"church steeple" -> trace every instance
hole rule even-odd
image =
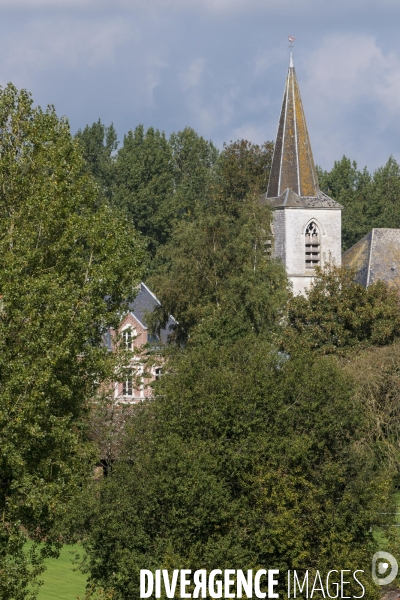
[[[317,197],[319,191],[318,182],[299,88],[291,54],[283,101],[268,188],[266,196],[270,198],[276,198],[289,189],[301,197]]]
[[[279,259],[286,268],[287,276],[293,287],[293,294],[304,294],[310,287],[317,274],[316,267],[323,267],[328,261],[340,266],[341,262],[341,205],[321,191],[319,187],[298,84],[291,55],[269,183],[267,192],[260,198],[260,203],[268,206],[273,211],[271,248],[273,257]]]

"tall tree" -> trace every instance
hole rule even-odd
[[[172,313],[178,321],[176,333],[178,339],[186,339],[194,326],[217,311],[219,315],[224,314],[237,333],[252,327],[258,331],[270,329],[276,321],[287,295],[287,280],[281,265],[270,258],[271,214],[267,207],[260,206],[259,196],[266,189],[273,148],[272,144],[267,142],[261,147],[252,144],[244,139],[226,146],[218,159],[204,192],[198,191],[196,197],[201,199],[191,219],[182,219],[174,229],[168,242],[157,254],[157,264],[149,283],[156,290],[162,302],[163,308],[153,314],[153,321],[158,317],[164,322]],[[211,166],[209,159],[205,165],[207,169]],[[207,182],[208,175],[202,179]]]
[[[206,319],[219,315],[231,324],[232,335],[238,335],[252,328],[258,331],[269,332],[279,320],[284,303],[288,296],[287,280],[283,267],[269,255],[271,213],[268,208],[260,206],[258,195],[249,197],[234,210],[235,215],[229,215],[219,202],[210,203],[207,213],[201,214],[191,222],[182,221],[175,229],[169,242],[160,252],[161,257],[158,268],[150,279],[150,285],[155,289],[162,303],[162,307],[153,313],[152,321],[166,322],[169,314],[173,314],[178,323],[175,333],[178,340],[186,340],[195,326]]]
[[[150,253],[153,257],[157,248],[164,245],[169,238],[175,226],[180,220],[192,220],[196,211],[203,210],[208,197],[218,152],[211,142],[205,140],[189,127],[180,132],[171,134],[169,140],[160,132],[151,128],[145,132],[142,125],[125,135],[123,146],[118,153],[116,164],[116,184],[114,198],[114,204],[127,212],[135,225],[147,238]]]
[[[218,151],[214,145],[200,136],[192,129],[187,126],[183,131],[171,134],[169,141],[172,150],[174,174],[174,195],[173,199],[176,221],[193,219],[198,212],[206,209],[208,205],[211,189],[214,179],[214,171],[218,156]]]
[[[390,157],[386,164],[378,169],[371,175],[365,167],[363,171],[357,170],[357,164],[344,156],[340,161],[336,161],[333,168],[330,172],[319,170],[320,188],[344,206],[343,217],[342,242],[344,250],[348,249],[373,228],[400,228],[400,167],[394,158]]]
[[[361,172],[357,167],[357,163],[344,156],[340,161],[335,161],[334,166],[330,172],[319,170],[318,173],[320,188],[344,207],[342,219],[342,244],[343,250],[347,250],[371,229],[373,221],[368,215],[369,190],[372,178],[365,167]]]
[[[375,227],[400,228],[400,166],[394,158],[390,157],[386,164],[375,171],[372,182],[368,190],[368,195],[366,199],[366,213],[368,221]]]
[[[112,124],[107,127],[99,120],[90,126],[88,125],[82,130],[78,130],[75,137],[79,142],[88,172],[92,174],[100,188],[100,197],[104,197],[110,202],[113,192],[113,188],[115,181],[115,166],[114,155],[118,146],[117,134]]]
[[[75,493],[89,462],[84,432],[83,417],[98,387],[112,371],[112,358],[102,345],[102,337],[109,327],[117,325],[126,300],[134,295],[134,289],[141,275],[142,243],[138,235],[126,221],[104,204],[95,210],[98,198],[98,188],[91,177],[83,173],[84,162],[77,142],[72,139],[67,121],[58,118],[53,108],[43,111],[32,106],[32,99],[26,91],[18,91],[11,84],[0,90],[0,390],[0,552],[1,557],[0,598],[21,600],[33,593],[30,584],[40,566],[38,552],[24,553],[24,543],[28,535],[34,541],[46,540],[49,548],[52,541],[50,533],[68,498]]]
[[[274,146],[273,142],[266,142],[260,146],[243,139],[228,144],[224,144],[224,149],[221,154],[218,166],[219,184],[219,195],[221,202],[228,204],[228,210],[231,211],[242,203],[249,194],[258,195],[265,193],[267,189],[272,161]]]
[[[134,131],[130,131],[124,137],[123,145],[118,153],[116,161],[116,187],[114,199],[114,204],[128,214],[134,225],[147,239],[150,252],[153,256],[159,245],[164,244],[172,229],[174,216],[174,208],[172,200],[174,192],[174,174],[172,150],[164,133],[150,127],[145,133],[144,128],[141,124]]]

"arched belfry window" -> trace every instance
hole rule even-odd
[[[311,221],[307,227],[305,233],[305,265],[306,269],[312,269],[320,265],[320,237],[319,230],[315,222]]]

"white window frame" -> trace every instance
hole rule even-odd
[[[133,397],[134,383],[134,377],[133,370],[134,369],[130,368],[126,370],[126,375],[123,381],[122,386],[122,395],[125,397]]]
[[[121,332],[122,340],[123,345],[126,350],[131,351],[134,349],[134,341],[137,336],[137,330],[133,326],[129,324],[123,328]]]

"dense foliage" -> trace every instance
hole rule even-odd
[[[147,238],[149,253],[153,257],[158,247],[167,241],[177,221],[190,217],[198,205],[204,203],[210,183],[212,170],[217,157],[217,151],[211,142],[206,141],[189,128],[171,136],[169,141],[164,134],[150,127],[145,133],[143,126],[139,126],[124,137],[123,144],[116,157],[114,165],[115,181],[112,203],[127,214],[137,229]]]
[[[285,359],[258,336],[251,334],[232,344],[201,336],[197,344],[195,333],[188,348],[177,356],[170,365],[171,373],[158,385],[156,400],[140,407],[131,425],[130,438],[126,446],[126,460],[116,465],[111,476],[100,485],[99,502],[92,507],[92,518],[85,544],[88,553],[91,581],[118,600],[138,597],[139,569],[262,568],[325,570],[347,568],[368,570],[375,545],[371,526],[383,525],[392,518],[381,513],[394,512],[393,495],[392,457],[380,441],[376,426],[376,415],[364,403],[353,377],[343,371],[333,359],[305,352],[293,359]],[[374,591],[365,576],[368,597],[374,597]]]
[[[230,335],[239,335],[250,329],[267,334],[278,320],[288,294],[287,279],[281,264],[271,258],[270,254],[272,214],[267,207],[260,205],[259,198],[266,184],[272,157],[271,143],[260,147],[243,140],[226,146],[217,161],[212,181],[208,191],[190,219],[181,219],[174,229],[170,239],[158,252],[150,283],[157,292],[162,302],[162,309],[152,317],[164,323],[171,313],[178,321],[176,337],[179,341],[186,340],[193,327],[205,319],[210,319],[216,310],[230,325]]]
[[[86,172],[91,173],[99,186],[99,201],[101,202],[104,198],[111,201],[115,187],[115,169],[114,156],[118,146],[117,134],[112,124],[108,127],[104,126],[100,120],[91,126],[87,125],[84,129],[77,132],[75,138],[79,143],[85,162],[84,168]]]
[[[260,207],[257,195],[250,198],[236,210],[237,216],[228,213],[215,204],[207,213],[190,222],[182,222],[175,230],[170,241],[160,252],[163,261],[150,280],[150,284],[156,289],[163,305],[159,312],[152,315],[163,323],[172,313],[178,321],[176,332],[177,339],[185,341],[195,325],[217,312],[225,317],[226,323],[230,322],[230,330],[238,335],[250,328],[267,335],[279,318],[288,294],[287,279],[281,264],[271,259],[268,253],[268,243],[271,237],[270,229],[271,213],[264,207]]]
[[[281,350],[291,353],[308,349],[323,354],[347,354],[353,350],[372,345],[381,346],[389,344],[400,336],[400,310],[398,290],[389,288],[384,282],[379,281],[366,288],[354,281],[354,273],[346,268],[339,268],[328,264],[322,269],[317,269],[318,276],[311,288],[307,290],[305,296],[294,296],[288,301],[286,326],[281,330]]]
[[[141,274],[142,243],[130,224],[105,205],[98,206],[98,188],[90,176],[84,174],[84,162],[76,142],[72,139],[67,122],[57,117],[52,107],[45,111],[33,107],[30,95],[10,85],[0,91],[0,323],[0,598],[26,598],[28,584],[40,567],[38,552],[23,553],[27,534],[33,540],[46,540],[50,544],[52,526],[64,509],[66,502],[82,483],[82,477],[94,458],[84,443],[84,416],[98,386],[112,371],[110,356],[102,346],[102,337],[109,327],[118,325],[121,309],[132,294]]]
[[[343,215],[342,242],[345,251],[373,228],[400,228],[400,167],[394,158],[390,157],[386,165],[378,169],[371,175],[365,167],[362,171],[357,168],[357,164],[344,156],[340,161],[336,161],[331,171],[319,171],[320,188],[344,206]]]
[[[397,293],[381,282],[365,289],[353,282],[351,272],[330,266],[321,271],[306,297],[290,297],[283,267],[270,257],[271,215],[257,200],[267,188],[273,145],[256,146],[244,140],[225,145],[221,153],[189,128],[168,138],[157,130],[139,128],[125,136],[123,145],[114,158],[114,189],[111,199],[146,236],[151,258],[149,283],[164,305],[153,317],[154,327],[173,313],[178,322],[174,338],[179,344],[168,351],[166,374],[157,385],[157,399],[138,408],[120,452],[126,457],[115,464],[107,479],[81,495],[73,510],[74,520],[85,535],[91,584],[115,599],[137,597],[139,568],[254,568],[271,564],[281,569],[365,568],[369,572],[370,557],[377,545],[372,531],[391,523],[394,504],[398,467],[399,414],[397,408],[399,309]],[[321,188],[343,205],[343,245],[348,248],[374,227],[400,227],[399,167],[392,158],[372,175],[345,157],[329,172],[319,171]],[[376,593],[366,579],[368,598]],[[385,528],[386,544],[393,530]]]
[[[210,191],[215,192],[217,185],[219,198],[230,205],[230,211],[251,192],[262,194],[267,188],[274,144],[268,141],[260,147],[242,139],[226,145],[220,154],[211,142],[205,140],[189,127],[168,137],[150,127],[146,132],[142,125],[125,135],[119,152],[116,133],[112,125],[107,128],[99,121],[79,132],[75,135],[81,145],[88,168],[99,183],[109,201],[128,212],[136,227],[147,236],[149,250],[153,256],[159,246],[167,241],[176,223],[183,219],[191,219],[200,210],[208,208]],[[374,227],[400,227],[400,167],[393,157],[382,167],[371,173],[365,168],[359,169],[356,163],[344,155],[329,171],[318,169],[320,188],[344,206],[343,217],[342,242],[344,251],[349,248]]]
[[[291,297],[284,268],[271,257],[271,212],[258,201],[267,186],[273,151],[270,141],[260,146],[241,140],[225,145],[221,151],[190,128],[170,135],[141,125],[126,134],[120,147],[115,130],[98,121],[71,137],[67,122],[58,118],[51,107],[46,112],[33,108],[30,96],[10,86],[0,92],[0,435],[0,598],[21,600],[35,590],[27,587],[42,567],[38,550],[24,554],[24,540],[46,541],[44,552],[54,551],[60,531],[84,538],[92,586],[115,600],[137,597],[139,568],[255,568],[267,565],[282,569],[369,568],[376,527],[391,525],[393,511],[398,469],[399,302],[397,293],[381,282],[365,289],[353,282],[351,272],[327,265],[305,297]],[[145,246],[147,281],[163,302],[152,318],[155,330],[172,313],[177,320],[174,343],[166,350],[164,376],[156,385],[156,398],[136,408],[123,437],[118,418],[111,434],[118,435],[118,461],[109,468],[105,481],[93,480],[93,465],[97,458],[87,443],[88,407],[102,383],[114,374],[114,359],[102,346],[102,334],[117,323],[143,272]],[[343,205],[343,242],[346,249],[373,227],[400,227],[400,167],[393,158],[371,175],[344,156],[329,172],[319,171],[321,188]],[[111,432],[107,420],[98,424],[99,438]],[[366,579],[368,596],[376,594]]]
[[[274,145],[269,141],[260,147],[243,139],[226,145],[220,154],[215,146],[188,127],[168,137],[162,132],[150,127],[146,132],[142,124],[127,133],[117,153],[118,142],[113,126],[106,127],[99,121],[75,134],[83,150],[87,168],[99,184],[109,202],[127,215],[137,229],[145,236],[150,254],[153,259],[156,251],[168,241],[174,229],[181,221],[189,222],[206,213],[216,198],[232,214],[249,194],[259,195],[266,190]]]

